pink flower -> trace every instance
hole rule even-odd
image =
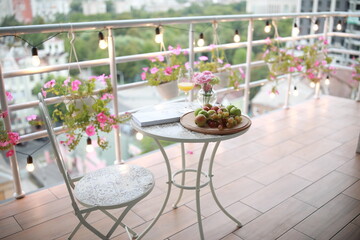
[[[208,83],[205,83],[203,86],[203,90],[206,92],[208,92],[212,90],[212,85]]]
[[[68,86],[69,82],[70,82],[70,78],[68,78],[63,82],[63,86]]]
[[[298,71],[302,71],[303,70],[303,66],[301,65],[297,65],[296,67]]]
[[[324,45],[328,45],[329,43],[329,41],[328,40],[324,40],[323,44],[324,42]]]
[[[327,61],[325,60],[324,60],[320,63],[324,66],[327,65]]]
[[[217,59],[218,63],[223,64],[223,60],[219,58]]]
[[[10,151],[6,152],[6,157],[10,157],[14,155],[14,150],[8,150]]]
[[[289,72],[295,72],[296,68],[294,67],[289,67]]]
[[[314,74],[310,72],[309,74],[308,72],[308,78],[310,79],[314,79],[315,77],[315,75]]]
[[[225,64],[224,67],[225,68],[230,68],[231,66],[231,64],[227,63],[229,64]]]
[[[9,145],[9,142],[7,141],[3,141],[5,142],[0,142],[0,147],[5,147]]]
[[[154,74],[160,70],[156,67],[154,67],[150,69],[150,73],[153,74]]]
[[[101,123],[105,123],[108,119],[108,117],[102,112],[98,114],[97,117],[97,121]]]
[[[199,59],[201,61],[207,61],[208,59],[208,57],[206,56],[200,56]]]
[[[188,62],[185,63],[185,68],[188,69],[190,68],[190,63]]]
[[[27,121],[31,121],[36,120],[37,116],[38,115],[30,115],[26,117]]]
[[[96,79],[104,84],[106,84],[106,79],[110,78],[110,76],[105,76],[107,75],[103,74],[97,77],[96,78]],[[79,86],[81,83],[80,81],[80,83]]]
[[[146,80],[146,72],[142,72],[141,74],[141,78],[142,80]]]
[[[160,56],[157,56],[158,61],[163,62],[164,60],[164,56],[162,55],[158,55]]]
[[[12,101],[13,100],[13,96],[12,96],[11,92],[6,92],[6,96],[8,101]]]
[[[297,51],[298,49],[299,51],[303,49],[304,46],[300,45],[298,45],[297,47]]]
[[[92,125],[88,125],[90,126],[87,126],[85,131],[88,136],[93,136],[95,133],[95,127]]]
[[[171,67],[166,67],[164,71],[164,74],[168,76],[171,75],[171,74],[173,70]]]
[[[104,95],[100,98],[101,100],[112,99],[114,98],[112,94],[108,93],[104,93],[106,94],[102,94]]]
[[[189,150],[185,153],[192,155],[193,153],[193,151]]]
[[[46,98],[47,94],[47,92],[42,89],[44,88],[41,88],[42,95]]]
[[[149,68],[150,67],[146,67],[142,68],[144,72],[147,72]]]
[[[245,78],[245,74],[242,68],[239,68],[239,71],[241,75],[241,78],[245,79],[243,78]]]
[[[180,67],[180,65],[175,65],[171,67],[174,69],[176,69]]]
[[[271,43],[271,40],[268,36],[265,40],[265,44],[268,45],[272,44]]]
[[[71,83],[72,91],[77,91],[79,89],[79,85],[83,84],[80,82],[82,81],[76,80]]]
[[[318,39],[319,41],[323,41],[324,39],[323,35],[322,37],[321,35]]]
[[[153,58],[148,59],[152,62],[156,62],[157,60],[154,58]]]
[[[0,113],[0,118],[6,118],[8,115],[8,111],[5,111]]]
[[[316,67],[320,65],[320,62],[319,61],[315,61],[314,66]]]
[[[211,50],[215,49],[217,46],[214,44],[210,44],[209,46]]]
[[[8,132],[8,136],[11,144],[16,145],[19,141],[19,134],[14,132]]]
[[[43,87],[46,88],[50,88],[54,87],[56,83],[54,79],[51,80],[45,83]]]
[[[269,49],[267,49],[262,56],[264,59],[267,55],[267,53],[268,55],[270,51],[269,50]]]
[[[176,55],[180,55],[181,53],[181,47],[182,46],[178,45],[177,46],[175,49],[171,46],[170,45],[168,49],[171,51],[172,51],[172,53]]]

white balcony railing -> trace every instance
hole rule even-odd
[[[248,23],[247,42],[223,44],[217,46],[218,48],[225,49],[247,48],[247,52],[246,63],[232,66],[234,68],[240,66],[246,68],[246,74],[245,83],[239,87],[244,90],[244,104],[243,109],[246,114],[249,103],[249,96],[250,88],[265,84],[267,80],[250,81],[250,71],[251,67],[264,65],[263,61],[252,62],[251,55],[253,46],[263,45],[265,40],[257,40],[253,41],[253,23],[255,20],[284,19],[292,18],[298,20],[301,18],[325,18],[324,33],[306,35],[295,37],[285,37],[280,40],[285,42],[306,39],[311,39],[323,36],[326,38],[334,36],[348,38],[353,38],[360,39],[360,35],[340,32],[329,32],[329,29],[333,29],[333,17],[360,17],[360,13],[356,12],[323,12],[319,13],[275,14],[257,15],[231,15],[171,18],[125,20],[93,22],[54,24],[50,24],[27,26],[6,27],[0,28],[0,36],[32,34],[33,33],[49,33],[92,30],[99,29],[107,29],[108,33],[108,58],[85,61],[74,63],[63,64],[16,70],[7,72],[2,72],[2,67],[0,64],[0,94],[1,108],[4,112],[8,110],[11,112],[38,106],[38,101],[27,102],[8,106],[5,97],[5,87],[6,83],[5,79],[9,78],[78,68],[110,65],[110,72],[114,89],[113,93],[114,97],[114,110],[115,114],[119,114],[118,101],[118,91],[145,86],[147,82],[139,82],[122,85],[117,84],[116,64],[142,60],[157,56],[161,54],[165,55],[168,52],[157,52],[117,57],[115,55],[115,47],[114,42],[113,29],[135,27],[156,27],[160,25],[189,24],[189,44],[188,48],[190,67],[194,65],[194,53],[199,52],[211,51],[210,47],[194,47],[194,25],[200,23],[247,21]],[[20,198],[24,196],[21,184],[16,154],[10,157],[11,168],[15,187],[15,197]],[[35,133],[25,134],[20,137],[20,142],[24,142],[47,136],[46,131],[40,131]],[[121,161],[120,142],[120,129],[115,129],[116,160]],[[336,49],[330,49],[334,52],[349,54],[359,55],[360,52]],[[45,100],[49,103],[56,103],[62,101],[63,97],[53,97]],[[11,131],[10,115],[4,119],[7,131]],[[226,93],[235,89],[229,88],[218,90]],[[288,107],[288,102],[289,94],[286,94],[285,107]],[[61,127],[56,131],[65,131]],[[289,77],[289,89],[291,79]]]

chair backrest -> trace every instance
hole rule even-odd
[[[39,103],[40,113],[42,117],[44,120],[48,135],[49,138],[54,151],[54,153],[57,165],[63,177],[70,196],[73,203],[77,206],[76,202],[73,195],[72,188],[73,183],[72,182],[70,178],[67,170],[64,163],[63,157],[60,150],[59,145],[59,144],[56,138],[56,134],[53,128],[52,122],[45,102],[43,97],[41,93],[38,94],[39,99]]]

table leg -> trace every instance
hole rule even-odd
[[[167,185],[168,183],[167,193],[163,204],[161,208],[156,216],[150,224],[136,239],[139,240],[143,238],[146,233],[150,230],[157,221],[163,212],[166,206],[169,199],[170,194],[171,190],[172,182],[172,177],[170,163],[166,153],[159,140],[155,139],[154,140],[158,146],[164,158],[168,174],[168,178]]]
[[[209,173],[210,182],[209,182],[212,195],[216,203],[223,213],[236,223],[238,227],[242,227],[242,224],[234,217],[226,211],[219,201],[216,195],[212,180],[213,175],[212,172],[213,164],[216,153],[217,150],[220,143],[220,141],[215,144],[211,157],[209,165],[209,170],[208,175]]]
[[[207,148],[209,143],[207,142],[205,142],[203,147],[201,153],[198,165],[196,180],[196,202],[197,216],[199,229],[200,235],[201,240],[205,240],[204,236],[202,224],[201,212],[200,201],[200,186],[201,174],[203,162]]]
[[[186,166],[185,161],[186,160],[185,157],[185,150],[184,143],[181,143],[181,147],[182,163],[182,170],[184,170]],[[179,203],[183,194],[183,190],[185,189],[181,188],[180,187],[180,192],[178,198],[173,205],[173,209],[176,209],[178,207],[178,203]],[[185,172],[186,171],[182,172],[181,185],[183,185],[184,187],[185,181]]]

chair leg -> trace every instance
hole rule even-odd
[[[114,224],[112,228],[109,231],[106,236],[109,240],[110,238],[110,237],[116,229],[126,215],[135,204],[134,202],[133,204],[132,204],[125,208],[125,209]]]
[[[77,214],[76,214],[82,225],[83,225],[96,235],[100,238],[104,240],[108,240],[109,238],[104,235],[100,232],[87,222],[83,216],[79,213]],[[87,214],[89,214],[88,212]]]
[[[124,224],[125,223],[120,222],[120,226],[127,230],[133,237],[134,238],[138,237],[137,236],[137,233],[131,229],[131,228]],[[107,211],[103,209],[100,209],[103,213],[116,222],[117,220],[117,218],[112,215],[112,214]]]
[[[76,233],[79,229],[82,224],[80,220],[80,222],[78,224],[73,230],[71,234],[68,239],[71,240]],[[89,213],[91,212],[87,213],[84,215],[84,219],[85,219],[91,214]]]

